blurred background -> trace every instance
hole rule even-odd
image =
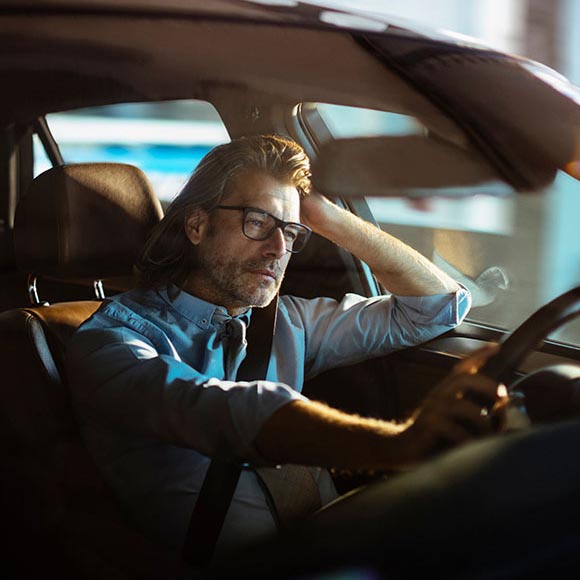
[[[351,7],[408,19],[432,28],[457,32],[477,38],[490,47],[531,58],[559,71],[576,85],[580,83],[580,2],[575,0],[368,0],[316,0],[317,5]]]

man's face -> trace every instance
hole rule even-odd
[[[188,279],[186,290],[207,301],[226,307],[231,314],[237,314],[252,306],[267,306],[278,292],[290,257],[281,231],[278,227],[270,237],[262,241],[251,240],[243,235],[243,211],[216,209],[209,214],[204,213],[200,216],[191,216],[186,223],[186,231],[192,243],[196,244],[198,266]],[[228,194],[221,200],[221,205],[232,206],[254,207],[268,212],[281,220],[298,222],[300,217],[300,198],[295,187],[258,170],[247,170],[234,177],[230,184]]]

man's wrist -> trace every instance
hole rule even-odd
[[[316,233],[326,237],[328,232],[336,229],[344,218],[341,215],[342,210],[335,204],[327,198],[317,193],[311,193],[302,203],[302,216],[305,223]]]
[[[341,208],[329,200],[325,200],[323,209],[318,215],[318,219],[310,225],[314,232],[335,243],[341,245],[342,239],[352,227],[350,224],[358,218],[351,213]]]
[[[372,459],[378,470],[388,471],[393,470],[403,470],[413,466],[419,461],[420,452],[415,444],[416,442],[412,432],[413,419],[410,419],[404,423],[388,423],[388,428],[382,433],[380,442],[377,446],[378,455]]]

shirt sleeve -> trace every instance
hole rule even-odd
[[[470,293],[463,286],[456,293],[414,297],[390,295],[368,298],[349,293],[339,302],[329,298],[322,298],[310,300],[292,297],[286,303],[290,318],[303,327],[305,342],[306,377],[310,378],[327,369],[352,364],[371,357],[387,354],[404,347],[414,346],[432,339],[460,324],[467,314],[471,305]]]
[[[124,327],[83,329],[75,335],[67,351],[67,371],[75,405],[81,422],[94,422],[115,429],[143,435],[178,446],[192,448],[207,456],[216,456],[260,463],[265,462],[252,444],[262,424],[279,408],[291,401],[305,398],[284,384],[267,381],[239,382],[220,380],[204,375],[169,353],[161,353],[148,339],[132,329]]]

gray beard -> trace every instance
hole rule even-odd
[[[225,261],[212,254],[203,256],[197,256],[197,273],[204,278],[204,287],[207,291],[207,295],[214,295],[212,302],[219,305],[230,306],[235,304],[237,308],[258,307],[263,307],[269,304],[279,290],[283,277],[282,266],[275,260],[258,260],[242,262],[234,259]],[[244,275],[255,269],[267,269],[273,271],[276,275],[276,282],[265,281],[251,288],[244,281]]]

